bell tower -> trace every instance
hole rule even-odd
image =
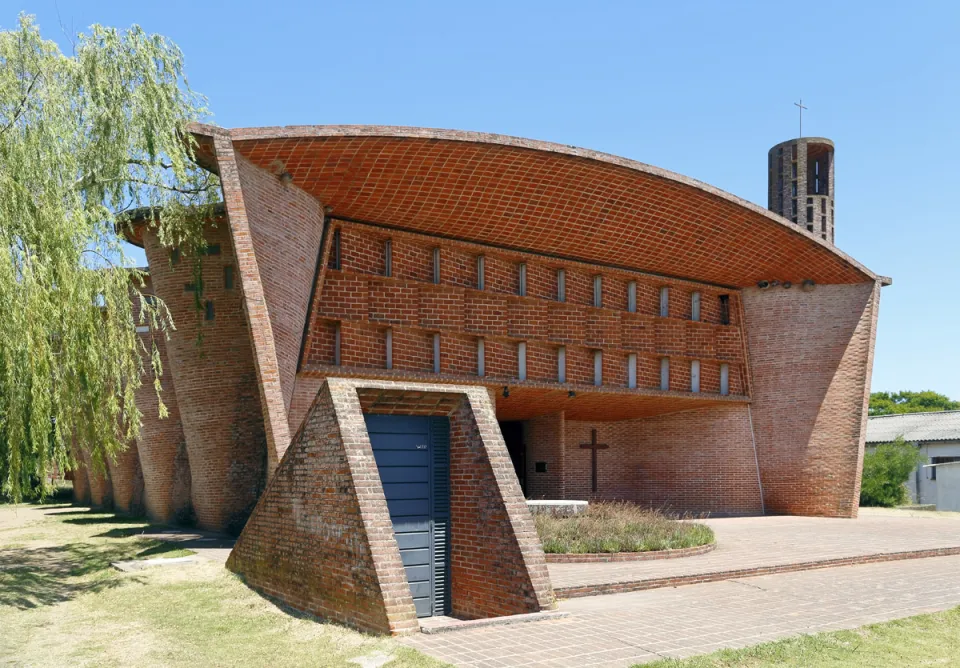
[[[831,140],[820,137],[802,137],[780,143],[771,148],[768,154],[768,209],[780,215],[832,244],[834,239],[834,145]]]

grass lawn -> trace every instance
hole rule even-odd
[[[147,523],[67,506],[0,506],[0,665],[61,666],[342,666],[436,666],[443,665],[388,638],[371,637],[346,628],[292,615],[253,592],[219,565],[205,561],[177,566],[150,568],[133,573],[118,572],[109,565],[111,561],[189,554],[174,545],[138,537]]]
[[[712,543],[715,539],[713,531],[705,525],[691,522],[680,522],[657,511],[646,510],[629,503],[613,502],[598,502],[590,504],[585,512],[571,517],[557,517],[547,514],[534,514],[535,522],[545,553],[594,553],[639,552],[693,547]]]
[[[644,664],[642,668],[723,668],[730,667],[755,668],[771,666],[822,668],[861,666],[873,668],[899,668],[905,666],[960,666],[960,607],[948,611],[918,616],[866,626],[855,630],[831,632],[796,637],[737,650],[723,650],[712,654],[681,660],[665,660]]]

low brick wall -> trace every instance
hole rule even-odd
[[[706,545],[684,548],[639,552],[595,553],[568,554],[550,553],[545,554],[547,563],[599,563],[643,561],[669,559],[695,556],[705,554],[716,549],[716,543],[711,543]]]

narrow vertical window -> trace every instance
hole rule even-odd
[[[720,365],[720,395],[729,395],[729,365],[725,363]]]
[[[691,321],[701,321],[701,292],[693,292],[691,295]]]
[[[526,358],[527,347],[525,342],[520,342],[517,347],[518,357],[518,379],[522,381],[526,380],[527,374],[527,356]]]
[[[170,250],[170,261],[171,265],[175,266],[179,264],[181,257],[181,253],[179,248],[175,247]]]
[[[637,387],[637,353],[630,353],[627,359],[628,375],[628,388],[633,389]]]
[[[388,239],[384,241],[384,259],[385,257],[384,274],[387,277],[392,277],[392,240]]]
[[[518,266],[518,296],[526,296],[527,292],[527,263],[520,263]]]
[[[441,251],[439,247],[433,248],[433,283],[438,285],[441,281]]]
[[[670,390],[670,363],[669,358],[661,358],[660,365],[660,390]]]
[[[440,339],[440,333],[433,333],[433,371],[435,374],[439,374],[441,369],[440,358],[441,354]]]
[[[602,350],[594,350],[594,386],[602,386],[602,369],[603,363]]]
[[[476,257],[476,281],[477,289],[481,290],[485,290],[485,258],[482,254]]]
[[[341,365],[341,342],[342,338],[341,333],[341,327],[340,323],[336,323],[334,331],[334,363],[337,367]]]
[[[565,269],[559,269],[556,271],[557,291],[557,301],[562,302],[566,301]]]
[[[212,300],[207,300],[205,303],[205,320],[210,321],[214,320],[215,316],[214,303]]]
[[[332,255],[333,255],[333,267],[336,271],[342,269],[342,259],[341,255],[342,245],[342,238],[341,231],[339,228],[334,231]]]
[[[730,296],[725,294],[723,295],[719,295],[720,313],[719,315],[720,319],[720,324],[725,325],[730,325]]]
[[[669,287],[660,287],[660,317],[669,317]]]
[[[696,393],[700,392],[700,363],[697,359],[690,362],[690,391]]]
[[[477,338],[477,362],[478,376],[482,377],[485,376],[485,343],[483,338]]]
[[[557,351],[558,369],[557,367],[558,375],[558,383],[566,383],[566,350],[565,346],[560,346]]]
[[[602,293],[602,275],[595,275],[593,283],[593,305],[596,307],[602,307],[603,296]]]
[[[637,310],[637,285],[636,281],[630,281],[627,286],[627,308],[628,312],[635,313]]]
[[[386,330],[386,369],[393,369],[393,331],[391,327]]]
[[[225,265],[224,268],[224,289],[234,289],[234,267],[231,265]]]

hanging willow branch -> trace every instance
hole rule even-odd
[[[147,208],[161,242],[200,257],[203,224],[219,197],[219,181],[193,163],[195,144],[187,124],[206,117],[205,100],[191,91],[184,76],[182,53],[162,36],[146,34],[137,26],[125,31],[95,26],[77,41],[73,57],[62,54],[54,42],[44,40],[30,17],[20,16],[18,29],[0,32],[0,495],[19,500],[26,494],[44,495],[44,481],[55,463],[62,470],[73,467],[69,445],[73,440],[89,451],[98,467],[138,436],[141,416],[133,396],[148,366],[156,379],[162,372],[156,344],[144,347],[136,333],[136,325],[149,325],[155,336],[164,336],[174,325],[163,302],[142,295],[143,277],[124,253],[122,238],[131,210]]]

